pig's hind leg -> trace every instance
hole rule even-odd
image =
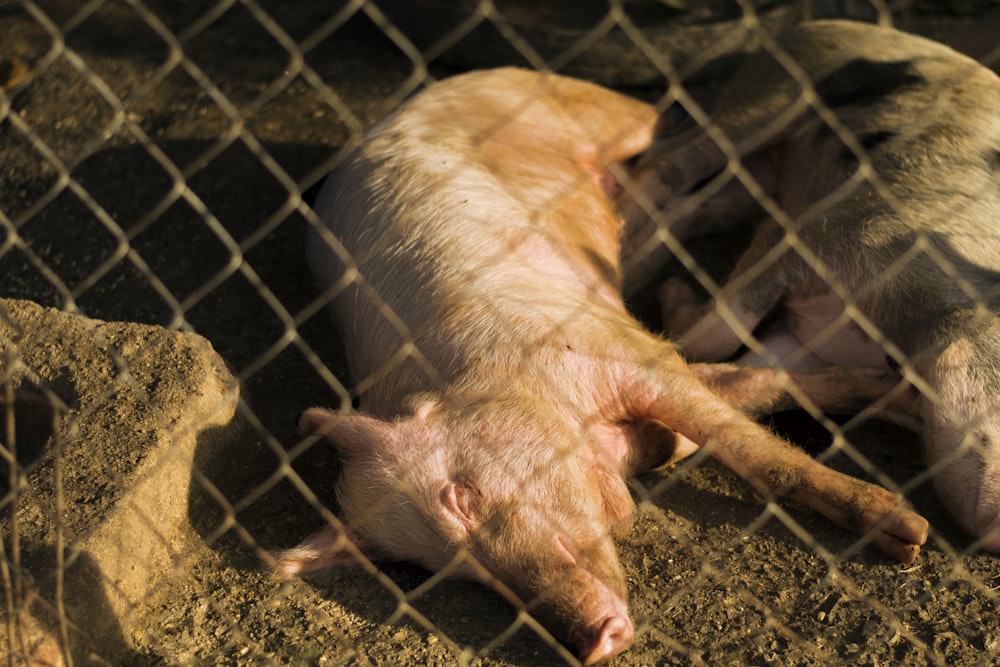
[[[803,408],[810,412],[845,415],[854,414],[874,406],[883,411],[909,413],[917,393],[895,372],[869,368],[831,367],[806,371],[794,371],[752,367],[720,363],[696,363],[689,366],[692,373],[711,390],[732,406],[750,417],[758,417],[783,411]]]
[[[894,558],[904,563],[913,562],[927,537],[928,521],[903,506],[902,497],[883,488],[832,470],[756,423],[713,392],[694,375],[674,353],[671,358],[664,357],[659,376],[659,386],[648,389],[656,394],[645,402],[647,415],[699,446],[739,474],[765,495],[775,494],[791,498],[815,509],[836,524],[860,534]]]
[[[913,422],[910,411],[917,393],[896,374],[876,369],[834,367],[808,371],[791,371],[713,363],[690,364],[690,371],[714,393],[736,409],[753,419],[788,410],[805,409],[815,417],[819,413],[840,415],[855,414],[865,409],[875,409],[880,417],[889,417],[895,420]],[[641,423],[634,426],[631,435],[633,454],[630,469],[665,469],[695,453],[699,446],[678,433],[666,431],[660,423]]]

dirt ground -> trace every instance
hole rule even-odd
[[[11,225],[24,245],[0,245],[0,297],[22,298],[100,318],[189,328],[207,337],[245,384],[254,435],[233,452],[231,467],[211,479],[233,509],[229,513],[207,494],[191,497],[191,522],[205,545],[175,567],[141,630],[122,640],[123,664],[451,665],[460,664],[539,666],[574,662],[567,652],[517,614],[498,594],[475,583],[438,580],[407,564],[382,564],[377,572],[354,567],[280,584],[261,571],[256,550],[292,546],[319,526],[320,519],[295,487],[277,475],[276,448],[297,446],[293,417],[310,404],[336,405],[343,390],[327,382],[331,374],[349,388],[333,323],[314,305],[317,293],[303,260],[304,221],[289,193],[316,183],[349,137],[388,112],[419,83],[422,71],[370,16],[337,19],[340,2],[206,4],[195,0],[91,3],[81,15],[77,1],[48,0],[0,5],[0,84],[11,89],[14,118],[0,119],[0,216],[9,243]],[[634,531],[620,544],[637,632],[635,646],[610,665],[989,665],[1000,655],[1000,559],[976,552],[950,520],[923,477],[916,437],[885,423],[868,422],[852,427],[846,436],[861,454],[833,453],[831,464],[858,476],[895,481],[932,524],[933,536],[915,566],[902,569],[811,512],[790,503],[769,504],[729,471],[710,461],[694,461],[667,475],[647,475],[631,482],[640,511]],[[292,466],[323,503],[335,508],[332,487],[339,463],[322,445],[298,455]],[[831,441],[827,429],[799,415],[782,415],[774,424],[819,456]],[[302,74],[276,34],[308,46]],[[434,63],[430,72],[437,78],[456,71]],[[182,173],[188,192],[174,187]],[[634,93],[656,98],[652,88]]]

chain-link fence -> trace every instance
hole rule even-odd
[[[324,440],[299,434],[294,417],[314,404],[346,412],[372,378],[349,377],[343,342],[325,308],[336,290],[319,291],[305,261],[305,233],[321,224],[311,206],[313,186],[357,144],[365,130],[429,83],[466,70],[512,63],[594,80],[655,103],[669,84],[671,99],[709,100],[757,38],[809,16],[847,17],[901,26],[953,44],[993,67],[1000,65],[998,8],[991,2],[806,3],[406,0],[311,2],[147,0],[0,2],[0,275],[2,362],[3,549],[0,556],[8,664],[578,664],[560,633],[533,613],[541,603],[517,598],[504,581],[482,574],[470,582],[390,560],[351,558],[346,566],[283,582],[264,569],[268,551],[291,548],[325,523],[337,527],[339,456]],[[766,499],[728,468],[700,455],[668,471],[641,474],[628,483],[638,509],[633,529],[617,540],[636,640],[611,664],[989,665],[1000,655],[1000,561],[960,528],[933,490],[917,434],[875,418],[831,420],[793,412],[772,417],[771,426],[836,469],[899,490],[930,523],[930,538],[914,564],[900,568],[867,542],[798,504]],[[731,266],[748,238],[728,236],[689,247]],[[630,305],[655,327],[651,287]],[[859,147],[870,150],[886,139],[870,136]],[[981,147],[996,168],[997,145]]]

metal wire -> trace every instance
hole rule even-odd
[[[519,665],[580,664],[538,614],[539,600],[522,600],[484,565],[463,551],[437,573],[383,560],[345,541],[353,565],[283,582],[266,572],[273,550],[292,547],[322,525],[350,534],[336,511],[340,460],[322,438],[299,434],[292,417],[314,404],[345,412],[380,377],[350,378],[339,333],[325,306],[355,285],[403,341],[384,373],[412,361],[436,376],[408,323],[365,284],[350,253],[333,234],[319,230],[347,270],[340,282],[318,291],[304,260],[304,236],[324,225],[311,206],[317,183],[363,141],[365,131],[420,89],[460,71],[506,64],[599,80],[667,108],[676,103],[719,144],[730,166],[687,204],[694,207],[737,180],[787,232],[775,254],[798,252],[848,306],[825,339],[853,326],[869,334],[933,404],[938,395],[903,352],[866,317],[855,295],[796,233],[796,223],[745,168],[746,150],[712,121],[711,102],[728,71],[720,56],[762,48],[776,54],[809,93],[802,98],[858,158],[859,170],[842,194],[865,182],[892,201],[860,140],[821,102],[813,83],[773,38],[780,27],[813,16],[856,18],[911,29],[963,45],[988,66],[1000,65],[994,2],[807,3],[509,0],[347,0],[336,2],[109,0],[25,0],[0,4],[0,275],[3,412],[0,571],[8,664],[440,664]],[[889,564],[869,544],[797,505],[758,496],[747,483],[701,454],[664,473],[642,474],[628,483],[639,510],[633,532],[619,541],[637,640],[611,664],[990,665],[1000,650],[1000,564],[956,526],[928,483],[941,468],[924,469],[917,436],[862,413],[849,420],[829,419],[813,406],[809,413],[777,416],[774,427],[830,465],[899,492],[931,521],[931,540],[912,568]],[[191,394],[229,396],[205,433],[163,410],[166,376],[188,378],[185,359],[208,353],[200,335],[226,360],[205,362],[224,378],[191,388]],[[639,252],[667,246],[674,269],[711,296],[739,288],[770,268],[765,262],[726,288],[696,245],[674,236],[668,228],[683,211],[654,211],[665,225]],[[57,316],[18,299],[77,316],[98,355],[82,359],[84,344],[31,323]],[[917,247],[981,310],[987,302],[951,259],[928,243]],[[147,483],[180,465],[185,482],[151,502]],[[112,556],[88,551],[118,521]],[[89,366],[104,379],[91,387],[67,370]],[[157,431],[197,443],[189,449],[157,439]],[[158,365],[171,346],[181,350],[176,367]],[[752,331],[742,330],[747,347],[767,355]],[[184,520],[167,525],[177,507]]]

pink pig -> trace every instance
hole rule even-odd
[[[896,383],[884,373],[828,370],[798,375],[720,365],[686,366],[670,343],[648,332],[626,310],[620,293],[619,246],[621,223],[607,195],[616,185],[607,168],[639,152],[649,143],[657,114],[647,105],[588,83],[516,68],[469,73],[432,85],[374,128],[329,176],[315,206],[326,227],[312,229],[309,257],[341,328],[363,410],[359,415],[307,409],[300,425],[333,441],[343,458],[339,519],[298,547],[275,555],[277,572],[287,575],[356,561],[357,557],[399,559],[506,587],[527,609],[577,650],[583,664],[593,664],[625,650],[634,639],[624,576],[613,539],[627,528],[634,509],[624,476],[659,465],[704,446],[764,493],[782,493],[814,507],[841,526],[857,530],[899,561],[912,562],[926,538],[927,522],[901,506],[899,496],[821,466],[745,416],[793,406],[792,392],[830,410],[853,410],[881,396]]]

